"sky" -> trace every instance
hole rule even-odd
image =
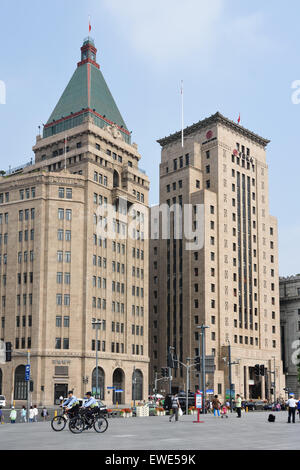
[[[300,163],[299,156],[300,96],[291,86],[300,76],[299,18],[300,4],[299,0],[251,0],[150,0],[54,0],[50,2],[14,0],[0,0],[0,169],[17,166],[33,157],[32,147],[40,125],[46,122],[74,71],[79,60],[82,41],[88,34],[88,17],[91,16],[92,32],[98,51],[98,62],[128,128],[133,131],[133,142],[137,142],[142,156],[140,167],[146,171],[151,181],[150,203],[158,203],[160,148],[156,140],[181,129],[180,82],[184,81],[185,126],[190,125],[218,111],[235,121],[241,113],[241,125],[271,140],[267,150],[269,170],[270,212],[279,219],[279,272],[283,276],[300,273],[300,221],[298,205],[300,198]]]

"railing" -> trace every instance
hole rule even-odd
[[[25,168],[33,165],[32,159],[31,161],[25,164],[13,168],[9,167],[8,172],[7,170],[6,175],[11,175],[19,171],[24,169]]]

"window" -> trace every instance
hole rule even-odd
[[[71,241],[71,232],[70,230],[66,230],[65,235],[65,240],[67,241]]]
[[[72,190],[71,188],[67,188],[66,191],[66,198],[68,199],[72,199]]]
[[[59,188],[58,191],[58,197],[60,198],[64,198],[65,196],[65,192],[64,188]]]
[[[72,210],[68,209],[66,209],[66,220],[71,221],[72,219]]]

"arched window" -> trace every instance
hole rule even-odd
[[[124,403],[125,397],[125,375],[123,370],[119,368],[114,371],[113,378],[113,387],[115,387],[115,389],[113,395],[113,403],[116,404],[116,403],[120,404]],[[123,392],[119,391],[123,389]]]
[[[137,369],[137,370],[134,371],[132,377],[132,400],[142,400],[143,398],[143,375],[141,371]]]
[[[98,391],[96,384],[97,380],[96,375],[96,367],[93,371],[92,376],[92,393],[94,394],[102,400],[106,399],[105,398],[105,374],[104,370],[100,367],[98,367]]]
[[[27,400],[27,383],[25,380],[25,365],[21,365],[16,368],[15,372],[14,391],[14,399],[17,400]]]

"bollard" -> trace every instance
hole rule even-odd
[[[118,402],[116,402],[116,408],[118,408]]]
[[[57,410],[55,410],[54,415],[55,418],[57,415]]]
[[[248,405],[246,408],[246,413],[248,413]]]

